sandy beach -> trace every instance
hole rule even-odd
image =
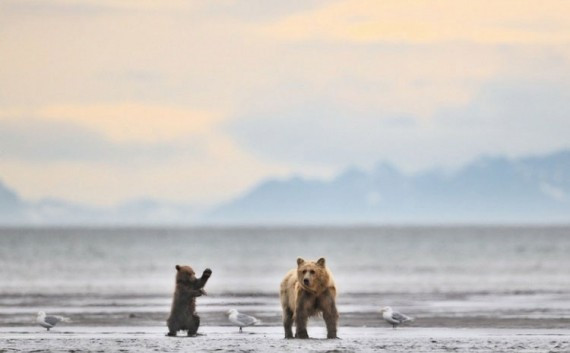
[[[40,330],[36,327],[0,328],[2,340],[0,352],[189,352],[374,352],[559,352],[570,352],[570,330],[488,329],[407,328],[395,330],[388,328],[340,327],[339,334],[342,339],[334,340],[323,339],[326,335],[323,328],[313,327],[309,329],[309,334],[315,338],[307,340],[285,340],[280,327],[254,327],[241,334],[233,327],[205,326],[201,329],[202,335],[197,337],[183,337],[171,338],[163,336],[166,330],[162,327],[63,327],[49,332]]]
[[[2,295],[1,300],[3,314],[0,319],[0,352],[240,352],[511,352],[570,352],[570,322],[567,310],[560,311],[569,296],[562,294],[456,294],[450,295],[434,294],[379,293],[375,294],[348,294],[339,298],[340,321],[339,340],[327,340],[322,320],[314,318],[309,321],[309,340],[284,340],[278,297],[271,295],[213,295],[199,299],[199,311],[202,321],[198,337],[185,337],[182,333],[176,338],[166,337],[165,319],[168,315],[169,298],[165,296],[107,295]],[[381,320],[373,302],[379,297],[386,301],[400,303],[407,311],[415,313],[416,319],[410,326],[393,329]],[[230,306],[262,319],[262,325],[246,328],[241,335],[236,327],[230,326],[223,312]],[[35,309],[43,306],[51,312],[69,316],[74,322],[63,323],[48,331],[34,324]],[[542,308],[533,313],[532,306],[542,302]],[[54,305],[68,302],[67,307]]]

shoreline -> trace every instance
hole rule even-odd
[[[409,326],[416,328],[469,328],[558,329],[570,327],[570,293],[530,293],[509,294],[491,293],[483,295],[477,293],[449,294],[436,293],[414,294],[399,294],[378,293],[374,294],[340,295],[337,304],[340,315],[340,325],[347,327],[382,327],[387,324],[382,320],[378,311],[383,305],[390,305],[417,319]],[[172,298],[168,295],[77,294],[62,293],[57,295],[44,294],[26,295],[0,295],[0,328],[29,326],[34,323],[36,313],[41,310],[50,314],[70,317],[76,325],[88,327],[121,327],[160,326],[164,324],[169,314]],[[281,309],[278,296],[260,294],[252,296],[235,294],[230,296],[212,295],[198,299],[197,310],[203,325],[224,327],[229,324],[224,313],[232,308],[261,319],[264,326],[281,326]],[[310,325],[321,326],[322,320],[314,317]]]
[[[241,335],[236,327],[218,326],[206,326],[200,327],[201,336],[193,337],[178,336],[177,338],[165,337],[166,327],[151,326],[137,327],[93,327],[62,325],[48,332],[36,326],[26,326],[15,328],[0,328],[0,338],[2,338],[2,351],[18,352],[41,351],[78,353],[92,351],[119,352],[131,351],[144,352],[180,352],[184,351],[205,352],[368,352],[376,351],[393,352],[444,352],[453,351],[488,352],[492,351],[509,352],[562,352],[570,350],[570,329],[475,329],[402,327],[395,330],[391,328],[367,328],[339,327],[339,339],[327,340],[325,329],[321,327],[309,326],[310,340],[284,339],[281,327],[256,326],[246,328]]]

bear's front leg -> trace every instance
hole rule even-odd
[[[305,339],[309,338],[307,330],[307,325],[309,309],[311,302],[310,297],[305,292],[301,292],[298,296],[296,305],[295,318],[296,332],[295,337],[298,338]]]
[[[296,314],[295,325],[296,325],[296,329],[295,338],[305,339],[309,338],[307,330],[307,324],[308,316],[304,313],[299,310],[298,310]]]
[[[337,331],[338,317],[339,317],[334,297],[328,290],[327,292],[323,293],[319,299],[319,307],[323,314],[323,318],[326,324],[327,330],[327,338],[332,339],[337,338]]]
[[[284,307],[283,310],[283,325],[285,332],[285,338],[288,339],[293,338],[292,328],[293,320],[293,311],[288,307]]]

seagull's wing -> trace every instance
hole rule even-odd
[[[405,315],[398,312],[393,312],[391,317],[392,317],[393,320],[398,322],[401,323],[412,320],[411,318]]]
[[[49,315],[45,317],[44,321],[49,324],[54,326],[55,325],[60,322],[71,322],[71,320],[69,318],[61,316],[53,315]]]
[[[58,322],[62,321],[60,316],[53,316],[49,315],[51,316],[46,316],[43,321],[50,325],[55,326]]]
[[[400,322],[399,321],[394,319],[393,316],[393,314],[391,315],[384,313],[383,317],[388,323],[393,324],[400,324]]]
[[[244,314],[240,314],[242,313],[238,314],[236,318],[238,322],[239,322],[244,326],[248,326],[256,324],[259,320],[254,317]]]
[[[37,323],[41,326],[45,328],[51,328],[55,325],[52,325],[44,321],[38,320]]]

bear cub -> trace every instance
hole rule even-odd
[[[285,338],[293,338],[292,327],[294,321],[296,328],[295,338],[308,338],[307,327],[308,318],[322,313],[327,329],[327,338],[337,338],[337,324],[339,315],[336,306],[336,288],[334,280],[330,271],[325,264],[325,259],[321,258],[317,261],[307,261],[301,258],[297,258],[297,269],[293,269],[288,272],[282,282],[280,288],[280,294],[283,313],[283,324],[285,332]]]
[[[196,312],[196,297],[206,294],[203,288],[213,272],[209,268],[205,269],[201,277],[197,278],[193,269],[189,266],[184,266],[176,265],[177,274],[176,275],[176,284],[170,316],[167,321],[167,325],[169,330],[167,336],[176,336],[177,332],[181,330],[186,330],[188,336],[196,336],[200,323],[200,319]]]

